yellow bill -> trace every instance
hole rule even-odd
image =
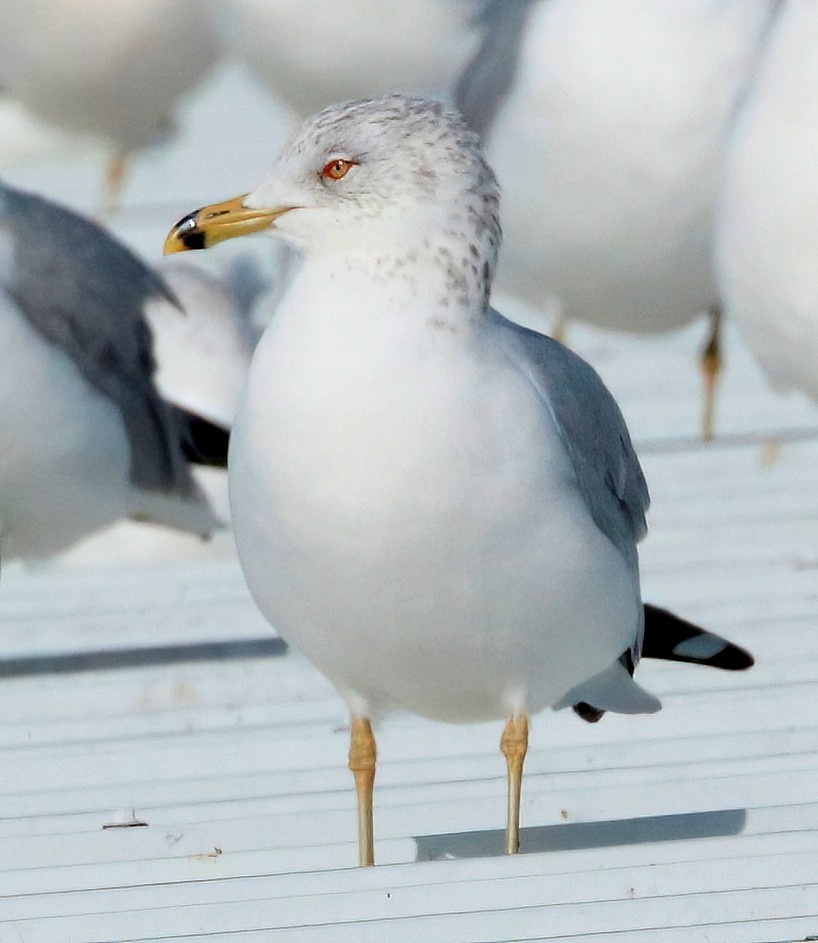
[[[166,238],[163,248],[164,254],[208,248],[223,240],[254,233],[270,228],[278,217],[292,207],[280,207],[272,209],[256,209],[243,206],[247,193],[224,202],[203,207],[187,215],[173,227]]]

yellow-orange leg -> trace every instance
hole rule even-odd
[[[358,812],[359,853],[361,866],[374,866],[373,794],[376,763],[376,744],[369,719],[353,716],[351,723],[351,741],[349,755],[349,767],[355,778]]]
[[[523,768],[528,746],[529,720],[525,715],[510,718],[505,728],[500,741],[501,750],[506,759],[508,771],[508,799],[506,841],[506,854],[516,854],[519,850],[520,804]]]
[[[563,314],[559,314],[555,319],[552,327],[551,334],[552,338],[563,344],[567,344],[567,320]]]
[[[121,200],[128,167],[128,158],[122,154],[116,154],[107,164],[104,175],[102,199],[102,211],[104,216],[111,216],[118,212],[121,207]]]
[[[710,333],[706,344],[701,353],[701,366],[704,378],[704,409],[703,414],[702,437],[704,441],[712,441],[714,437],[714,423],[716,390],[723,364],[721,352],[721,328],[722,314],[720,305],[714,305],[708,312],[710,323]]]

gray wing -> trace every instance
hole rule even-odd
[[[484,138],[490,129],[497,112],[512,89],[516,75],[528,11],[537,0],[485,0],[477,20],[483,37],[472,59],[466,66],[455,86],[455,102],[471,129]]]
[[[193,493],[193,482],[179,443],[179,433],[174,416],[153,383],[155,367],[152,336],[143,315],[143,305],[154,296],[177,303],[164,284],[144,263],[95,224],[44,199],[3,186],[0,190],[0,224],[12,238],[13,262],[0,275],[5,290],[31,324],[44,337],[69,355],[88,382],[120,408],[131,445],[131,479],[137,487],[187,495]]]
[[[647,531],[645,516],[649,505],[649,495],[646,482],[623,417],[613,397],[595,370],[581,358],[554,339],[516,325],[492,311],[492,323],[507,351],[511,361],[532,383],[554,420],[575,472],[579,489],[596,525],[617,547],[635,567],[636,563],[636,544]]]

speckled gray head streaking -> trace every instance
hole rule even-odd
[[[87,382],[118,405],[131,443],[131,479],[135,487],[189,496],[195,487],[179,442],[178,419],[158,393],[153,381],[155,367],[151,334],[142,312],[147,300],[160,297],[176,303],[166,286],[151,269],[94,223],[41,198],[0,184],[0,231],[4,236],[6,256],[0,275],[2,287],[28,321],[43,336],[70,357]]]
[[[411,257],[420,251],[427,259],[433,252],[452,277],[449,287],[460,288],[464,294],[487,297],[501,239],[499,216],[499,190],[494,173],[484,159],[477,136],[467,127],[461,115],[446,108],[441,102],[394,95],[377,100],[354,101],[332,106],[307,120],[284,148],[271,178],[248,197],[247,206],[302,205],[306,196],[311,207],[332,208],[338,224],[336,231],[363,243],[379,241],[391,248],[398,233],[401,249]],[[320,176],[321,167],[337,156],[352,160],[357,165],[342,180],[328,181]],[[286,178],[293,190],[278,190],[276,182]],[[435,234],[434,244],[430,244],[430,232]]]

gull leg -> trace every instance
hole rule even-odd
[[[508,771],[508,801],[506,843],[506,854],[513,854],[519,852],[519,836],[520,806],[523,766],[528,746],[529,723],[526,714],[510,718],[505,728],[500,743],[501,750],[506,758]]]
[[[701,354],[701,366],[704,377],[704,407],[702,433],[703,441],[712,441],[714,437],[714,419],[716,390],[723,364],[721,353],[721,331],[722,313],[720,305],[716,304],[709,309],[710,329],[708,340]]]
[[[104,175],[102,198],[102,214],[107,217],[116,214],[121,207],[121,199],[128,167],[128,157],[123,154],[115,154],[107,164]]]
[[[370,722],[367,718],[353,717],[351,723],[351,741],[349,755],[349,767],[355,779],[358,809],[358,826],[360,866],[374,866],[373,793],[376,762],[376,745]]]
[[[552,327],[551,334],[552,338],[563,344],[566,344],[568,320],[562,312],[556,317]]]

